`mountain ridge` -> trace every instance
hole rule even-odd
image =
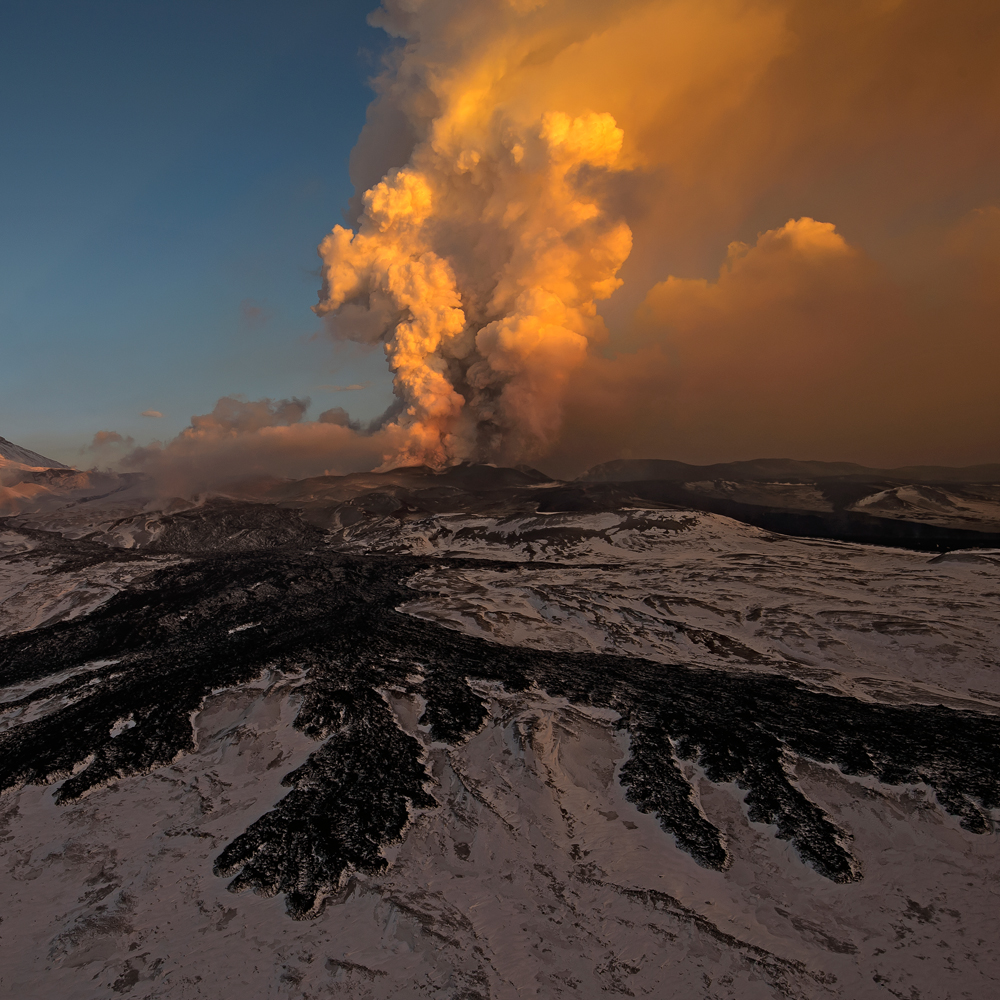
[[[619,459],[593,466],[577,478],[576,482],[595,482],[662,481],[685,482],[719,479],[754,481],[772,481],[775,476],[812,480],[817,478],[872,477],[923,482],[1000,482],[1000,463],[984,464],[965,467],[937,466],[907,466],[889,469],[866,467],[855,463],[808,461],[789,459],[759,459],[727,463],[717,463],[701,466],[666,459]]]
[[[8,461],[35,468],[69,468],[68,466],[43,456],[36,452],[18,445],[0,436],[0,457]]]

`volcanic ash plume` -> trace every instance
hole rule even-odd
[[[321,245],[324,285],[317,310],[336,339],[383,346],[395,378],[396,401],[383,417],[366,427],[335,408],[310,421],[291,404],[224,400],[170,442],[136,450],[125,465],[153,471],[164,484],[208,485],[240,474],[298,476],[424,463],[439,468],[465,460],[537,464],[551,475],[570,476],[615,457],[664,457],[702,464],[771,455],[890,466],[996,462],[1000,372],[1000,5],[994,0],[752,0],[385,0],[371,20],[401,42],[389,55],[352,160],[354,230],[337,226]]]
[[[605,335],[594,302],[608,297],[621,284],[616,274],[632,248],[629,227],[609,214],[598,193],[601,175],[614,170],[624,135],[610,114],[591,112],[573,117],[554,109],[524,123],[498,109],[494,91],[505,60],[473,59],[476,81],[458,69],[439,74],[418,47],[407,57],[417,65],[439,111],[427,121],[414,123],[425,131],[405,167],[391,170],[365,193],[357,232],[337,226],[320,246],[325,281],[316,313],[332,317],[334,336],[370,343],[383,340],[402,410],[386,430],[403,432],[401,450],[385,456],[387,466],[424,463],[437,468],[465,460],[511,462],[540,454],[559,431],[562,395],[568,376],[585,358],[588,343]]]

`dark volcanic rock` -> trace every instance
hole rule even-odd
[[[211,691],[246,683],[267,670],[304,674],[297,728],[322,743],[307,761],[284,779],[292,791],[220,854],[218,872],[235,876],[232,887],[284,893],[293,916],[312,916],[348,870],[378,872],[384,865],[379,848],[401,837],[411,810],[435,805],[419,742],[400,730],[380,691],[390,689],[426,698],[425,723],[435,739],[457,744],[482,727],[487,709],[468,681],[496,681],[515,691],[536,686],[575,703],[613,709],[632,736],[632,756],[620,773],[628,795],[703,865],[724,869],[729,858],[722,834],[703,814],[680,762],[695,761],[709,779],[742,787],[751,821],[772,824],[817,871],[837,882],[851,881],[861,874],[846,834],[790,780],[788,764],[798,757],[833,765],[850,775],[871,775],[887,784],[922,783],[935,789],[940,806],[976,834],[991,829],[986,810],[1000,806],[1000,718],[938,707],[897,707],[823,694],[785,677],[665,665],[632,657],[547,652],[492,644],[395,611],[411,596],[405,581],[429,562],[413,558],[351,557],[296,546],[212,555],[150,574],[85,617],[0,639],[0,685],[31,682],[38,687],[3,709],[61,698],[60,707],[0,733],[0,789],[64,780],[55,796],[68,802],[101,785],[162,766],[193,747],[191,715]],[[479,563],[494,570],[517,571],[509,565]]]
[[[207,553],[213,551],[232,552],[299,546],[306,548],[319,544],[324,536],[320,529],[304,521],[298,511],[265,504],[219,498],[207,501],[204,505],[162,517],[162,531],[155,544],[146,547],[151,551]]]
[[[289,914],[299,919],[315,915],[325,895],[335,889],[346,868],[374,875],[388,867],[380,848],[398,841],[408,820],[407,799],[416,807],[431,807],[438,804],[422,787],[427,778],[421,759],[421,746],[414,738],[400,731],[390,710],[379,695],[367,688],[352,692],[340,692],[335,701],[342,709],[342,727],[304,764],[285,777],[282,783],[295,789],[270,812],[262,816],[224,850],[215,864],[216,874],[228,876],[242,869],[229,887],[236,892],[250,887],[267,896],[285,892]]]

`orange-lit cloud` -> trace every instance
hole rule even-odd
[[[803,218],[762,234],[753,246],[733,243],[716,280],[669,278],[651,288],[630,329],[631,348],[611,359],[592,357],[572,387],[559,464],[567,469],[622,455],[669,456],[693,462],[761,455],[831,458],[843,456],[878,467],[925,462],[972,464],[997,456],[1000,403],[996,389],[1000,293],[994,276],[1000,271],[1000,210],[971,212],[930,249],[920,267],[902,277],[846,241],[831,224]]]
[[[351,162],[359,193],[356,232],[337,226],[321,247],[325,280],[319,308],[335,337],[383,343],[404,407],[393,423],[405,445],[386,462],[541,459],[566,470],[630,450],[707,461],[773,452],[832,458],[959,461],[996,459],[996,395],[985,388],[998,371],[994,217],[1000,189],[1000,7],[985,0],[845,0],[835,5],[803,0],[631,0],[620,3],[445,0],[431,4],[387,0],[374,20],[407,43],[377,84],[381,92]]]
[[[372,20],[397,38],[350,164],[357,191],[353,228],[335,226],[320,248],[324,283],[317,308],[333,338],[384,346],[398,401],[372,433],[362,432],[339,407],[309,424],[267,404],[262,417],[224,401],[156,455],[159,463],[191,461],[200,448],[223,468],[319,469],[381,464],[532,461],[563,475],[626,454],[707,462],[772,455],[895,465],[914,462],[973,463],[1000,459],[1000,58],[1000,5],[993,0],[648,0],[386,0]]]
[[[249,401],[232,397],[220,399],[211,413],[192,417],[190,426],[165,445],[159,442],[133,450],[122,463],[125,468],[147,472],[155,478],[162,493],[187,495],[223,485],[230,481],[260,475],[297,478],[324,473],[339,474],[370,469],[382,460],[382,454],[393,447],[386,432],[370,435],[358,434],[357,429],[337,420],[334,411],[326,411],[318,421],[302,421],[309,400]]]
[[[382,339],[403,408],[391,426],[402,431],[403,450],[385,457],[390,464],[425,462],[437,466],[474,458],[517,458],[543,449],[554,441],[560,424],[560,397],[568,373],[584,359],[589,342],[604,331],[593,305],[617,289],[616,273],[630,250],[630,233],[623,223],[610,221],[594,199],[582,193],[574,174],[584,168],[607,172],[617,159],[623,135],[610,115],[590,113],[573,118],[555,111],[528,123],[507,119],[459,91],[448,94],[455,105],[435,122],[435,138],[415,151],[407,168],[392,170],[365,194],[358,232],[337,226],[320,247],[325,281],[317,313],[336,316],[338,334],[360,340]]]

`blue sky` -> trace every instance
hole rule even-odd
[[[386,36],[365,22],[375,0],[5,0],[0,46],[0,435],[67,463],[90,464],[80,450],[98,430],[115,430],[140,442],[172,436],[222,395],[313,397],[312,415],[338,404],[364,420],[381,412],[391,396],[382,354],[350,355],[315,335],[321,326],[310,310],[318,288],[316,244],[342,216],[352,191],[346,164],[372,94],[365,81],[377,71]],[[367,382],[370,388],[347,393],[316,387]],[[146,408],[163,412],[162,420],[139,416]]]

